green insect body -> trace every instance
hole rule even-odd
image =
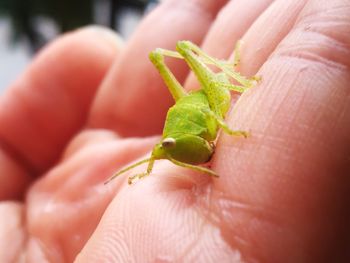
[[[209,161],[214,151],[213,146],[210,142],[215,140],[217,132],[217,125],[215,119],[211,116],[204,113],[210,109],[206,96],[203,91],[198,91],[179,99],[175,105],[169,109],[166,120],[163,132],[163,141],[166,140],[164,144],[158,144],[154,150],[154,155],[159,155],[163,159],[169,156],[178,161],[190,164],[200,164]]]
[[[218,176],[214,171],[205,167],[199,165],[208,162],[213,155],[215,146],[214,141],[220,128],[225,132],[231,135],[247,137],[246,131],[237,131],[231,130],[225,122],[224,118],[230,106],[231,97],[230,89],[241,93],[254,86],[259,79],[258,77],[247,78],[234,71],[234,67],[238,64],[239,58],[239,41],[235,51],[235,61],[231,63],[227,61],[219,60],[211,57],[205,53],[198,47],[189,41],[179,41],[176,46],[177,52],[163,49],[156,49],[150,53],[150,59],[158,70],[174,99],[176,103],[168,111],[163,131],[162,140],[154,146],[150,158],[145,159],[123,169],[111,177],[107,182],[119,175],[141,164],[148,162],[148,166],[146,172],[129,177],[129,185],[135,180],[151,174],[155,160],[166,159],[177,165],[205,173],[212,176]],[[164,56],[167,56],[184,59],[195,74],[200,84],[201,89],[193,92],[186,92],[176,79],[164,62]],[[215,74],[207,65],[209,64],[216,66],[221,71]],[[230,82],[230,77],[240,84],[236,86]]]

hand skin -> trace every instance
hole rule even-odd
[[[110,32],[97,28],[85,28],[68,34],[56,40],[42,51],[27,69],[0,99],[0,262],[246,262],[350,262],[350,88],[350,2],[346,0],[239,0],[235,1],[199,0],[167,0],[145,19],[131,39],[124,45]],[[218,180],[177,167],[166,161],[157,162],[152,175],[131,186],[127,185],[127,177],[146,168],[140,167],[106,185],[102,183],[114,172],[146,155],[159,138],[167,109],[173,103],[168,91],[147,57],[149,51],[157,47],[173,49],[177,40],[187,39],[199,44],[211,55],[222,58],[229,58],[236,42],[240,37],[244,41],[240,70],[245,75],[259,74],[264,78],[259,86],[242,95],[227,119],[232,128],[250,131],[251,137],[244,139],[220,135],[211,167],[221,175]],[[185,82],[187,90],[197,86],[192,74],[186,80],[189,70],[181,60],[169,59],[169,64],[180,81]]]

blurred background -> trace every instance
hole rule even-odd
[[[60,34],[89,24],[96,24],[106,26],[111,28],[118,32],[123,38],[127,39],[131,34],[143,16],[156,6],[160,0],[0,0],[0,95],[4,90],[24,69],[31,59],[34,54],[44,45]]]

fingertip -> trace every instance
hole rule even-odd
[[[121,36],[120,36],[114,31],[109,28],[97,25],[91,25],[84,27],[72,32],[72,34],[78,34],[90,36],[96,36],[94,37],[102,38],[105,43],[105,44],[109,43],[112,50],[116,50],[114,49],[120,50],[122,49],[124,45],[124,41]]]

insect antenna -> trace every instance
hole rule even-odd
[[[153,158],[149,157],[151,158],[147,158],[139,161],[119,171],[112,176],[106,181],[105,180],[104,184],[108,184],[111,181],[116,177],[123,173],[128,171],[144,163],[150,162],[149,161]]]

